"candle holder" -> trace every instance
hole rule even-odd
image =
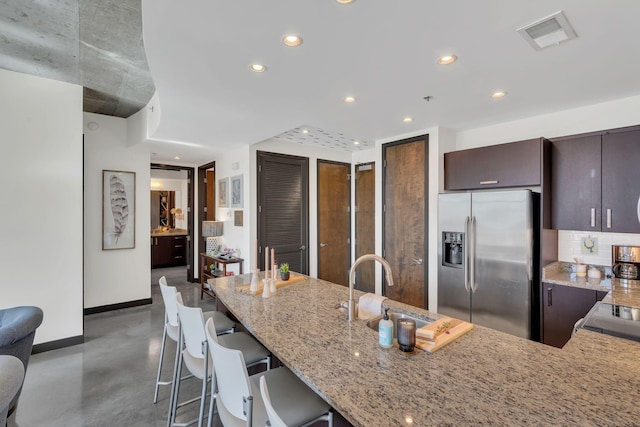
[[[250,288],[251,291],[254,292],[258,291],[258,290],[260,286],[260,280],[258,276],[258,275],[260,271],[257,269],[252,272],[252,276]]]
[[[270,281],[270,290],[271,294],[277,293],[275,292],[277,291],[276,284],[276,280],[272,278]]]
[[[413,319],[405,318],[401,318],[397,320],[397,339],[399,346],[400,350],[404,352],[410,352],[414,351],[416,340],[416,324]]]
[[[263,289],[262,298],[270,298],[271,296],[270,286],[269,279],[265,279],[267,278],[263,279]]]

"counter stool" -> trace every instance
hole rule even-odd
[[[333,426],[333,415],[330,406],[286,368],[282,367],[249,376],[246,369],[245,362],[242,352],[224,347],[208,334],[208,341],[213,358],[214,368],[218,386],[218,394],[216,398],[216,404],[221,421],[225,427],[263,427],[269,419],[260,390],[259,382],[261,378],[265,378],[269,385],[272,397],[268,402],[273,402],[273,406],[282,425],[292,427],[309,425],[317,421],[326,420],[329,426]],[[274,418],[274,423],[278,421]],[[212,410],[210,406],[210,415]]]
[[[204,423],[204,410],[207,393],[207,385],[211,380],[212,400],[215,398],[214,391],[215,378],[212,361],[208,346],[207,333],[233,347],[245,354],[250,365],[266,364],[268,370],[271,364],[271,357],[268,351],[254,339],[245,333],[239,332],[217,336],[216,332],[215,317],[207,318],[206,328],[202,310],[198,307],[186,307],[182,302],[179,292],[176,298],[180,323],[180,340],[184,345],[184,349],[180,352],[172,390],[169,415],[169,426],[173,426],[175,421],[177,409],[182,406],[200,400],[200,410],[198,420],[199,427]],[[202,381],[201,396],[178,405],[180,382],[179,378],[183,363],[192,375]],[[195,420],[186,424],[194,423]]]
[[[172,384],[172,381],[161,381],[161,376],[167,337],[176,342],[176,356],[174,362],[174,373],[177,365],[180,348],[178,344],[179,340],[179,329],[178,312],[176,302],[177,289],[172,286],[168,286],[164,275],[159,280],[159,284],[165,307],[165,321],[158,366],[157,376],[154,394],[154,404],[157,403],[159,386]],[[216,322],[217,330],[217,334],[233,333],[235,327],[235,323],[222,313],[217,311],[210,311],[203,314],[205,318],[213,317]]]

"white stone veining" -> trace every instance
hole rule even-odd
[[[640,386],[640,346],[634,342],[581,330],[564,349],[558,349],[478,326],[466,335],[434,354],[418,351],[407,355],[396,348],[384,349],[378,345],[377,334],[361,321],[348,322],[344,311],[335,310],[338,303],[347,300],[347,288],[313,278],[283,288],[271,298],[265,299],[236,291],[235,286],[249,284],[250,274],[213,280],[213,287],[221,302],[267,347],[284,363],[355,426],[498,425],[533,425],[630,426],[640,424],[640,414],[637,409]],[[420,315],[437,318],[436,314],[387,300],[388,306],[401,311],[409,309]]]

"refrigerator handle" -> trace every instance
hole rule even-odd
[[[472,215],[470,223],[471,250],[470,255],[470,287],[472,292],[475,293],[477,289],[477,286],[475,274],[475,261],[476,253],[475,255],[476,243],[476,217]]]
[[[470,276],[469,267],[469,258],[470,254],[469,250],[470,244],[469,245],[470,233],[469,223],[470,221],[470,217],[466,215],[465,221],[465,225],[464,230],[466,236],[464,240],[464,266],[463,264],[465,290],[470,293],[469,274]]]

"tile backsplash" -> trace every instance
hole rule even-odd
[[[570,231],[558,230],[558,261],[574,263],[574,258],[578,258],[582,263],[606,266],[611,266],[612,248],[613,245],[627,245],[640,246],[640,235],[627,233],[607,233],[576,231]]]

